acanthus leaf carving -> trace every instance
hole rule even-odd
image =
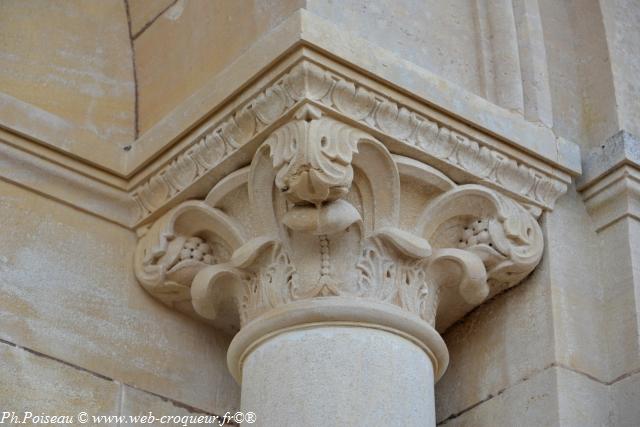
[[[356,298],[394,306],[438,328],[444,328],[490,296],[521,281],[539,262],[543,247],[542,234],[536,221],[523,206],[487,187],[472,184],[456,185],[431,167],[390,154],[382,143],[359,128],[326,116],[313,106],[301,106],[291,120],[273,131],[259,148],[247,173],[235,174],[229,182],[212,188],[211,192],[226,191],[202,201],[184,202],[155,223],[139,244],[135,274],[147,290],[167,304],[190,304],[196,314],[232,331],[273,309],[299,301],[320,298]],[[479,145],[443,128],[437,128],[437,138],[453,147],[446,156],[458,156],[471,167],[489,169],[495,166]],[[402,211],[423,202],[415,227],[408,227]],[[410,121],[419,133],[435,134],[436,128],[425,122]],[[313,90],[319,94],[325,90],[324,80],[318,76]],[[405,114],[391,107],[390,116]],[[245,191],[245,197],[238,197],[237,191]],[[414,191],[422,186],[425,194]]]
[[[275,185],[295,203],[309,203],[314,205],[335,200],[343,196],[348,192],[353,176],[353,170],[351,164],[353,154],[357,152],[357,141],[364,134],[331,118],[320,118],[320,112],[311,107],[304,107],[296,116],[297,120],[287,124],[275,131],[265,143],[269,146],[274,167],[277,171]]]
[[[395,304],[433,324],[429,303],[432,299],[432,294],[436,292],[434,284],[427,275],[428,258],[431,254],[431,249],[427,241],[398,229],[388,228],[368,238],[356,266],[358,273],[358,296]]]

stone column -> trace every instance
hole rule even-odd
[[[232,371],[242,378],[242,409],[260,414],[260,425],[271,426],[303,425],[308,426],[340,425],[357,426],[402,424],[408,426],[435,426],[434,385],[434,369],[439,377],[447,360],[446,348],[438,333],[430,326],[407,315],[400,310],[381,304],[348,299],[322,298],[315,301],[303,301],[254,320],[235,336],[229,351],[229,363]]]
[[[522,205],[484,186],[456,184],[443,173],[421,162],[390,153],[383,143],[367,132],[334,118],[309,103],[302,103],[290,119],[272,131],[255,153],[250,166],[236,171],[215,185],[204,199],[183,202],[154,223],[140,240],[135,263],[138,280],[151,293],[168,305],[208,320],[214,326],[235,335],[228,351],[228,368],[242,386],[242,409],[256,413],[258,426],[396,425],[435,425],[433,386],[449,364],[446,347],[439,333],[489,297],[520,282],[537,265],[543,250],[542,234],[534,217]],[[438,132],[438,144],[463,144],[464,137],[444,129]]]

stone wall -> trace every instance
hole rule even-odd
[[[77,1],[54,2],[29,0],[3,2],[0,6],[0,51],[3,55],[0,70],[0,90],[2,94],[2,104],[9,103],[15,98],[49,113],[48,121],[52,126],[72,128],[71,137],[66,146],[71,152],[76,148],[73,143],[99,147],[105,144],[126,144],[134,138],[135,100],[135,88],[125,8],[122,1],[89,2]],[[17,115],[20,111],[3,109],[3,120],[10,120],[9,114]]]
[[[152,22],[148,22],[139,29],[132,28],[134,35],[133,42],[138,83],[139,116],[139,130],[142,134],[165,117],[171,110],[183,102],[207,81],[235,59],[263,34],[276,26],[295,10],[301,2],[297,0],[266,2],[249,0],[240,2],[222,2],[201,0],[191,1],[176,1]],[[132,18],[144,20],[135,16],[144,3],[162,12],[164,4],[133,1],[131,5]]]
[[[1,407],[52,413],[59,411],[74,414],[81,410],[98,415],[114,415],[114,408],[124,411],[146,402],[173,410],[185,406],[210,413],[224,413],[238,406],[239,389],[226,369],[225,354],[229,339],[208,327],[157,304],[137,284],[132,272],[131,261],[136,238],[133,232],[5,182],[0,182],[0,215],[2,222],[0,246],[0,339],[2,370],[0,393]]]
[[[256,148],[274,128],[290,120],[298,103],[305,103],[375,135],[395,156],[407,156],[436,167],[458,183],[480,183],[517,200],[540,218],[546,248],[540,265],[521,284],[492,297],[442,333],[450,354],[450,367],[436,386],[437,423],[449,426],[539,425],[568,426],[634,426],[639,424],[640,376],[640,89],[640,32],[637,27],[640,7],[634,0],[458,0],[454,1],[194,0],[122,0],[49,2],[30,0],[0,2],[0,317],[0,409],[118,414],[149,412],[222,414],[240,407],[240,388],[227,371],[226,352],[231,338],[200,319],[174,311],[150,296],[137,282],[132,265],[138,239],[152,223],[185,199],[204,198],[215,184],[250,162]],[[401,132],[418,117],[469,137],[475,144],[516,160],[505,181],[478,176],[473,165],[425,154]],[[313,97],[314,87],[305,80],[305,97],[278,102],[280,80],[303,61],[327,68],[332,82],[343,81],[356,101],[341,110],[332,97]],[[555,186],[571,185],[558,202],[545,205],[503,183],[518,180],[521,165],[549,177]],[[365,92],[391,108],[390,121],[358,116]],[[259,126],[245,123],[247,110]]]

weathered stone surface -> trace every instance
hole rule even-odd
[[[404,426],[430,426],[435,417],[433,405],[433,373],[430,361],[421,349],[404,338],[387,331],[356,327],[326,327],[284,333],[260,345],[248,358],[244,368],[242,407],[255,412],[258,425],[293,425],[310,426],[323,425],[329,413],[330,424],[345,426],[394,424],[399,418]],[[310,400],[298,398],[303,389],[306,396],[315,396],[313,400],[322,401],[322,405],[310,405]],[[264,390],[273,390],[266,396]]]
[[[476,405],[441,421],[440,426],[466,426],[473,427],[482,425],[499,426],[519,425],[524,427],[531,426],[609,426],[632,427],[637,425],[638,413],[636,406],[638,392],[637,375],[628,377],[610,386],[605,385],[582,374],[560,367],[549,367],[480,402]]]
[[[451,358],[450,367],[436,387],[436,403],[439,422],[465,410],[511,387],[543,370],[553,362],[555,358],[553,332],[554,326],[551,314],[551,295],[547,286],[548,260],[546,256],[534,274],[518,287],[498,296],[473,312],[463,320],[448,330],[444,337]],[[508,420],[506,412],[503,419]]]
[[[463,0],[450,1],[443,4],[437,0],[422,1],[418,0],[351,0],[336,2],[329,2],[321,0],[308,0],[306,6],[307,10],[348,31],[396,54],[402,58],[431,71],[435,74],[444,76],[473,93],[484,94],[484,82],[481,74],[476,72],[481,54],[478,48],[478,35],[475,28],[474,5],[470,2]]]
[[[640,419],[640,407],[638,403],[640,400],[640,373],[635,373],[624,378],[611,386],[610,397],[612,404],[613,419],[616,426],[627,427],[632,427],[636,425]]]
[[[560,135],[573,141],[585,148],[597,146],[618,130],[618,124],[615,98],[612,94],[614,89],[606,35],[600,6],[597,0],[559,2],[552,0],[539,0],[544,36],[549,67],[549,80],[552,101],[554,130]]]
[[[53,2],[30,0],[1,2],[0,7],[0,92],[10,95],[59,117],[58,121],[66,122],[73,130],[61,148],[69,152],[84,151],[83,145],[90,145],[92,149],[100,151],[103,144],[116,144],[120,146],[131,142],[134,137],[134,102],[135,92],[130,44],[124,2],[117,0],[90,2],[79,1]],[[3,110],[2,124],[10,124],[14,121],[11,114],[20,115],[20,110]]]
[[[170,8],[134,42],[137,72],[139,101],[139,123],[142,134],[179,104],[183,102],[210,77],[218,73],[264,33],[283,20],[301,4],[299,0],[268,2],[257,1],[227,2],[221,8],[221,3],[213,1],[188,1],[180,0]]]
[[[598,378],[602,381],[608,381],[606,353],[603,349],[600,337],[605,333],[607,327],[602,313],[603,303],[603,293],[600,289],[599,277],[590,270],[583,267],[587,265],[599,265],[602,256],[598,238],[591,220],[574,188],[571,188],[558,207],[557,215],[549,215],[545,221],[548,250],[549,275],[546,279],[551,293],[556,359],[559,363]]]
[[[557,394],[559,414],[558,425],[563,426],[603,426],[620,425],[615,423],[609,395],[609,387],[582,374],[563,368],[555,368],[557,379]]]
[[[636,23],[640,20],[640,9],[634,0],[600,1],[603,20],[605,28],[614,83],[617,115],[620,129],[624,129],[633,134],[640,135],[640,106],[638,102],[640,95],[640,86],[636,77],[640,72],[640,36],[638,32]]]
[[[21,421],[26,411],[31,412],[35,416],[46,415],[75,416],[82,411],[90,415],[117,415],[119,403],[119,385],[113,381],[107,380],[43,356],[36,355],[22,349],[0,342],[0,402],[2,402],[2,411],[15,412]],[[116,426],[115,422],[107,425]],[[4,423],[10,423],[8,418]]]
[[[438,425],[450,427],[507,426],[516,425],[520,427],[558,426],[558,409],[557,368],[551,368],[537,373],[505,390],[501,390],[498,394],[489,396],[475,406],[467,409],[463,412],[450,415],[448,419],[441,420]]]
[[[612,381],[628,373],[637,371],[640,367],[640,320],[638,315],[640,304],[640,252],[636,243],[640,237],[640,226],[635,219],[623,219],[600,232],[602,246],[602,263],[608,267],[602,273],[600,284],[603,289],[603,311],[605,322],[605,327],[608,333],[604,334],[608,348],[617,350],[609,352],[608,359],[608,376],[605,381]]]
[[[5,183],[0,183],[0,216],[3,220],[0,247],[0,338],[66,361],[122,382],[136,386],[213,411],[237,405],[238,391],[226,369],[224,359],[226,341],[210,329],[171,312],[151,299],[136,285],[130,265],[135,236],[129,231]]]

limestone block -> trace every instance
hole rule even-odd
[[[502,426],[535,427],[544,427],[559,426],[558,419],[558,393],[556,384],[557,378],[557,368],[551,368],[537,373],[510,387],[488,397],[476,406],[470,408],[459,414],[451,414],[449,419],[441,420],[438,426],[455,427]]]
[[[640,369],[640,346],[639,341],[640,337],[638,323],[638,314],[637,297],[632,289],[628,289],[626,292],[618,294],[617,298],[606,302],[603,309],[605,321],[604,326],[606,332],[602,334],[607,345],[608,371],[607,381],[613,381],[630,372],[634,372]],[[629,282],[617,283],[626,287]]]
[[[611,412],[607,386],[591,379],[584,375],[562,368],[556,368],[557,378],[557,391],[559,415],[558,425],[570,427],[594,427],[615,426]]]
[[[237,2],[200,0],[190,1],[180,0],[170,8],[134,42],[139,98],[139,121],[141,133],[148,129],[205,83],[207,79],[219,72],[268,30],[274,27],[300,6],[300,0],[269,2],[254,0]]]
[[[608,351],[608,374],[605,380],[612,381],[629,372],[640,369],[640,325],[638,319],[638,307],[640,283],[640,275],[638,271],[639,253],[636,243],[640,237],[640,230],[635,219],[623,218],[600,232],[602,263],[600,286],[603,291],[603,303],[604,327],[606,332],[602,336],[606,338],[607,348],[615,351]]]
[[[545,276],[548,272],[548,260],[545,257],[532,276],[516,287],[481,306],[445,333],[444,338],[450,353],[450,364],[448,370],[436,386],[436,398],[437,418],[439,422],[509,388],[526,378],[543,369],[554,361],[553,322],[550,311],[551,296],[547,287]],[[474,423],[461,425],[483,425]]]
[[[0,243],[0,338],[66,361],[116,380],[214,412],[238,405],[238,391],[225,366],[226,340],[207,327],[172,312],[154,301],[137,285],[129,264],[135,244],[135,235],[130,231],[56,203],[6,183],[0,183],[0,216],[3,220]]]
[[[640,96],[640,87],[637,77],[640,72],[640,34],[637,30],[637,23],[640,19],[640,8],[635,0],[613,0],[600,2],[609,50],[615,88],[615,96],[617,103],[618,117],[621,128],[637,135],[640,134],[640,107],[638,103]]]
[[[636,427],[640,419],[640,405],[637,404],[640,402],[640,373],[636,373],[627,377],[612,385],[610,389],[610,397],[612,405],[613,418],[617,427]]]
[[[632,256],[632,244],[630,239],[635,236],[630,235],[631,230],[629,221],[624,219],[612,224],[599,233],[600,240],[601,260],[603,266],[608,270],[604,272],[602,279],[602,298],[614,298],[618,292],[622,291],[625,288],[621,286],[615,286],[614,281],[620,283],[623,279],[632,283],[632,273],[634,266]]]
[[[73,153],[84,150],[89,143],[96,151],[104,144],[127,143],[134,138],[134,86],[130,44],[124,2],[117,0],[90,2],[75,0],[64,2],[50,2],[38,0],[0,2],[0,91],[47,111],[71,123],[74,131],[60,148]],[[2,121],[12,122],[11,112],[3,111]]]
[[[599,276],[585,266],[607,265],[601,261],[603,257],[610,256],[611,250],[603,251],[594,226],[573,186],[552,213],[545,218],[545,236],[548,242],[547,257],[549,264],[548,284],[550,288],[552,299],[556,361],[564,365],[596,377],[603,381],[608,381],[607,364],[607,356],[602,343],[602,336],[611,333],[607,329],[603,309],[604,293]]]
[[[560,287],[552,287],[551,291],[553,304],[554,332],[556,351],[556,361],[564,365],[595,376],[602,381],[609,380],[607,352],[603,350],[603,337],[606,332],[606,318],[603,309],[603,304],[595,300],[587,293],[574,292]]]
[[[477,34],[475,30],[474,5],[466,0],[459,0],[443,2],[436,0],[352,0],[335,2],[320,0],[308,0],[306,9],[345,30],[365,39],[378,46],[393,52],[400,57],[437,74],[442,76],[474,93],[480,94],[482,90],[482,76],[477,71],[480,55],[477,46]]]
[[[574,141],[584,147],[594,146],[599,144],[618,130],[612,73],[602,14],[597,0],[567,1],[539,0],[548,65],[549,82],[553,109],[553,127],[556,133]]]
[[[454,427],[499,426],[537,427],[546,426],[579,427],[597,427],[625,425],[616,423],[610,405],[607,386],[582,375],[560,367],[550,367],[529,377],[489,398],[475,406],[459,414],[454,414],[450,419],[440,422],[440,426]]]
[[[0,393],[1,411],[15,412],[20,418],[26,410],[36,415],[51,415],[76,416],[81,410],[90,415],[116,415],[118,410],[118,385],[114,382],[98,377],[89,373],[42,356],[36,355],[24,350],[4,343],[0,343]]]

